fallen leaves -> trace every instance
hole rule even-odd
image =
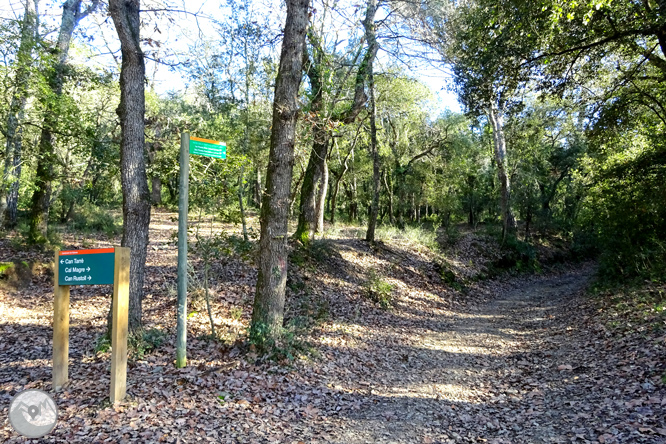
[[[592,273],[588,265],[541,276],[506,277],[470,285],[465,292],[454,291],[442,281],[429,251],[387,241],[373,249],[359,239],[339,237],[328,240],[335,254],[314,265],[291,267],[287,319],[305,322],[310,330],[304,340],[312,350],[302,358],[282,364],[263,359],[241,342],[251,313],[255,270],[243,261],[230,259],[214,264],[213,301],[216,326],[234,338],[225,343],[208,340],[207,316],[196,314],[189,319],[188,368],[173,368],[175,251],[167,241],[176,224],[167,222],[169,214],[157,212],[151,232],[151,247],[144,308],[146,324],[170,335],[158,350],[131,364],[128,374],[129,397],[123,405],[108,406],[108,353],[94,353],[95,337],[104,329],[110,294],[108,287],[76,288],[72,293],[70,382],[55,397],[61,412],[60,425],[44,442],[108,442],[325,443],[529,443],[597,442],[602,444],[665,442],[666,391],[660,379],[666,360],[664,334],[609,330],[594,305],[579,294]],[[12,395],[27,388],[50,389],[52,291],[48,275],[33,276],[31,290],[0,293],[0,405],[4,415]],[[469,261],[486,249],[490,258],[495,250],[489,239],[465,235],[451,259],[462,277],[483,274],[482,262]],[[395,308],[384,311],[363,297],[359,290],[366,272],[377,269],[394,286]],[[23,442],[5,422],[0,429],[0,441]],[[8,251],[9,245],[0,240],[0,251]]]

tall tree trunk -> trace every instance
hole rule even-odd
[[[27,0],[21,30],[21,37],[15,64],[16,68],[14,82],[15,88],[10,105],[7,119],[5,159],[3,175],[0,184],[0,226],[14,226],[17,218],[18,187],[21,170],[22,142],[22,130],[20,126],[27,100],[30,71],[33,61],[32,53],[35,43],[37,28],[37,1]]]
[[[54,175],[56,161],[54,148],[55,142],[54,132],[59,121],[58,102],[62,94],[65,70],[72,36],[75,29],[80,21],[97,7],[98,1],[94,1],[85,11],[81,11],[82,0],[67,0],[63,5],[62,19],[55,50],[56,59],[51,71],[47,75],[50,96],[45,97],[45,110],[38,148],[38,160],[36,169],[35,184],[36,188],[31,199],[29,239],[34,243],[46,239],[51,198],[51,188]]]
[[[491,105],[488,109],[488,117],[491,123],[493,130],[494,153],[498,171],[498,177],[500,184],[501,207],[503,228],[502,233],[502,240],[504,241],[508,233],[516,228],[516,222],[511,210],[510,189],[510,181],[507,172],[507,165],[505,136],[503,129],[503,120],[500,112]]]
[[[309,0],[287,0],[287,15],[275,88],[269,159],[266,182],[266,190],[263,196],[261,215],[260,248],[258,260],[258,273],[250,333],[251,339],[260,345],[269,345],[280,337],[283,322],[288,253],[287,249],[289,201],[293,167],[296,123],[299,110],[298,92],[302,75],[302,68],[306,29],[308,24]]]
[[[314,130],[314,139],[313,146],[303,180],[301,191],[298,226],[294,234],[294,238],[299,239],[304,245],[308,245],[313,239],[315,231],[317,227],[317,204],[318,188],[321,184],[322,171],[320,167],[320,160],[328,155],[329,133],[327,129],[321,128],[317,125]]]
[[[377,142],[376,111],[375,89],[374,78],[374,57],[369,62],[367,67],[368,73],[369,104],[370,106],[370,153],[373,163],[372,200],[370,210],[368,226],[365,239],[369,242],[374,242],[379,206],[380,178],[380,173],[379,156]],[[377,6],[375,0],[368,0],[366,16],[363,22],[367,44],[370,52],[376,54],[378,47],[375,31],[376,24],[374,20]]]
[[[121,182],[123,193],[123,227],[122,246],[129,247],[131,252],[130,271],[129,327],[133,332],[141,327],[142,317],[142,300],[151,208],[144,154],[145,142],[144,137],[145,95],[144,87],[145,71],[144,57],[140,44],[140,0],[109,0],[109,10],[121,43],[122,63],[120,77],[121,98],[117,111],[121,125]]]

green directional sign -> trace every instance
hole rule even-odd
[[[114,248],[108,248],[104,249],[80,250],[60,251],[58,258],[58,285],[85,285],[114,284],[114,266],[115,252]]]
[[[223,142],[204,139],[194,137],[190,137],[189,153],[191,154],[222,159],[226,159],[226,144]]]

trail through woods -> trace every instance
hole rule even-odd
[[[59,425],[41,442],[108,443],[377,443],[666,443],[666,390],[660,376],[666,372],[666,336],[645,331],[614,332],[599,312],[599,304],[583,292],[594,276],[594,264],[577,264],[534,275],[507,276],[473,283],[461,291],[454,291],[443,279],[429,252],[400,242],[381,242],[374,247],[343,230],[327,241],[319,262],[292,259],[287,323],[307,327],[294,331],[295,342],[282,344],[296,359],[263,359],[244,343],[256,273],[251,262],[229,257],[213,265],[211,286],[214,318],[222,339],[210,341],[206,311],[193,308],[189,320],[188,368],[174,369],[175,303],[175,224],[170,213],[157,213],[152,222],[144,306],[146,328],[159,328],[166,336],[156,350],[131,360],[128,372],[128,400],[114,407],[108,406],[109,352],[94,350],[97,339],[104,330],[110,291],[107,287],[83,287],[72,290],[70,336],[70,382],[54,396],[59,408]],[[0,298],[0,442],[25,442],[9,426],[6,413],[12,396],[31,387],[51,391],[51,355],[52,283],[48,272],[34,266],[32,278],[23,287],[2,286]],[[393,286],[394,307],[385,311],[365,296],[364,282],[372,269]],[[17,249],[7,240],[0,242],[2,256],[27,261],[49,261],[48,256]],[[448,260],[463,271],[474,261],[452,253]],[[103,247],[115,244],[116,240],[99,238],[90,246]],[[65,241],[74,247],[82,241],[74,235],[65,235]],[[486,252],[490,248],[476,237],[470,242]],[[194,273],[201,268],[193,257]]]

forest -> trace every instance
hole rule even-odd
[[[50,439],[73,439],[76,432],[92,442],[190,442],[202,437],[212,442],[596,442],[666,442],[666,359],[666,5],[659,0],[537,0],[366,0],[355,2],[318,0],[187,2],[164,0],[12,0],[0,7],[0,139],[3,164],[0,185],[0,335],[7,339],[0,378],[2,409],[21,388],[50,389],[50,322],[53,294],[53,251],[114,246],[129,247],[130,404],[120,409],[103,405],[104,391],[90,386],[108,359],[110,324],[109,289],[73,290],[73,315],[90,312],[70,348],[83,379],[59,394],[58,402],[89,415],[56,429]],[[189,283],[188,364],[170,365],[175,345],[178,213],[182,200],[180,149],[183,134],[227,143],[227,159],[189,156]],[[478,378],[437,379],[424,394],[405,381],[427,377],[442,357],[437,350],[451,358],[451,373],[470,365]],[[160,388],[158,395],[131,390],[132,370],[144,369]],[[39,339],[41,354],[27,358],[18,331]],[[564,426],[562,397],[581,408]],[[172,427],[159,406],[186,410]],[[475,393],[435,392],[438,385],[474,387]],[[601,389],[557,392],[598,378]],[[497,424],[492,411],[506,402],[513,411]],[[548,366],[569,379],[551,383],[542,372]],[[613,393],[612,381],[619,379],[636,390]],[[534,386],[518,388],[514,372],[521,372]],[[543,396],[557,407],[520,403]],[[487,335],[499,352],[480,352]],[[256,391],[280,386],[276,400]],[[419,427],[410,432],[407,412],[414,412]],[[22,441],[5,425],[0,437]],[[369,378],[348,389],[342,381]],[[229,414],[224,427],[211,418]],[[447,336],[448,326],[467,340]],[[344,355],[355,347],[368,355]],[[608,366],[581,363],[597,358]]]

